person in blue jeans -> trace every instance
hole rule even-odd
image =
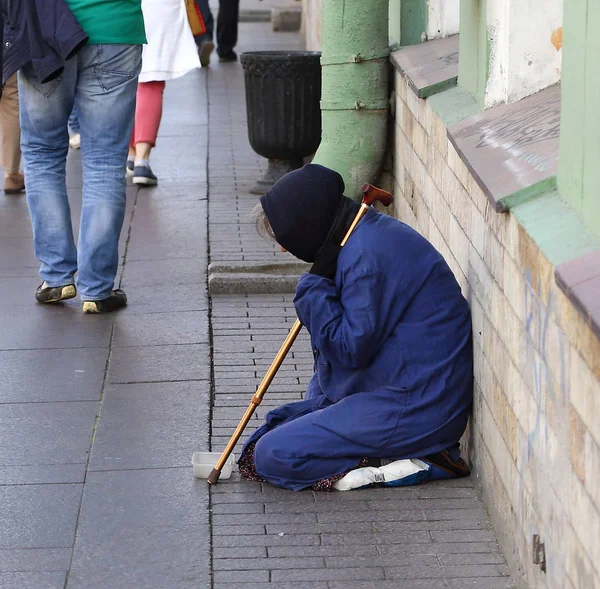
[[[68,0],[69,7],[90,40],[67,62],[61,75],[45,83],[40,82],[31,62],[19,72],[22,142],[27,198],[33,229],[35,254],[41,263],[40,274],[43,281],[36,291],[36,300],[41,303],[54,303],[74,297],[79,292],[84,313],[99,313],[113,311],[126,305],[127,298],[123,290],[113,289],[118,265],[118,242],[124,218],[126,199],[125,165],[134,118],[137,82],[141,66],[142,44],[146,42],[140,0],[102,0],[91,3],[86,0]],[[80,127],[83,180],[81,219],[78,245],[75,245],[66,186],[66,158],[69,146],[68,119],[75,106]]]

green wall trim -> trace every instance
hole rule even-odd
[[[599,248],[600,240],[586,227],[578,213],[561,198],[555,190],[527,201],[512,208],[511,212],[540,248],[549,261],[554,265],[563,263]]]
[[[430,105],[447,127],[481,111],[480,105],[473,95],[462,88],[456,86],[443,92],[431,96],[427,99]]]
[[[400,41],[402,46],[414,45],[424,42],[428,23],[428,0],[401,0],[400,17]]]
[[[457,82],[457,77],[453,77],[438,83],[433,84],[424,88],[420,89],[417,94],[419,98],[428,98],[436,94],[438,94],[448,89],[456,86]]]
[[[400,38],[401,40],[401,29],[400,25],[401,11],[401,0],[389,0],[389,23],[388,30],[390,50],[397,50],[401,45]]]
[[[594,0],[579,0],[564,2],[564,27],[561,95],[561,126],[558,183],[559,193],[585,219],[589,229],[600,237],[600,150],[600,79],[598,75],[597,58],[600,53],[600,36],[597,31],[600,24],[600,4]]]
[[[503,212],[514,208],[544,193],[556,191],[556,176],[552,176],[541,181],[500,199],[496,202],[498,206]]]
[[[458,84],[473,95],[483,107],[485,96],[485,91],[489,73],[489,61],[491,50],[491,41],[487,28],[487,0],[460,0],[460,54]]]

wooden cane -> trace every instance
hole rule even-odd
[[[262,380],[256,392],[252,397],[249,405],[230,439],[217,463],[207,479],[209,484],[214,485],[218,482],[222,469],[250,420],[256,408],[261,402],[263,397],[300,331],[303,325],[297,318],[291,329]],[[361,188],[363,199],[360,208],[340,245],[344,246],[358,224],[374,202],[380,202],[385,206],[389,206],[393,202],[393,197],[389,192],[365,183]]]

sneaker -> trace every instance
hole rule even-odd
[[[379,467],[368,466],[356,469],[351,471],[338,481],[333,484],[333,488],[339,491],[345,491],[363,488],[375,485],[386,486],[402,486],[418,484],[423,482],[429,478],[429,466],[419,460],[407,459],[403,459],[394,461]]]
[[[232,62],[237,61],[238,57],[236,52],[232,50],[222,55],[219,55],[219,61],[222,62]]]
[[[148,166],[135,166],[133,174],[133,184],[147,186],[152,186],[157,185],[158,181],[156,176],[152,172],[151,168]]]
[[[16,194],[20,193],[24,191],[25,187],[24,177],[22,173],[18,172],[17,173],[8,175],[5,177],[3,189],[6,194]]]
[[[126,177],[130,177],[134,175],[134,161],[132,160],[127,160],[126,165]]]
[[[69,144],[72,149],[80,149],[81,143],[81,137],[80,133],[75,133],[70,137],[69,142]]]
[[[55,287],[48,286],[45,280],[37,289],[35,295],[36,300],[40,303],[56,303],[61,301],[70,299],[75,297],[77,293],[75,286],[72,284]]]
[[[210,63],[211,54],[214,50],[215,46],[214,42],[208,39],[201,42],[198,50],[200,61],[202,67],[207,67]]]
[[[112,312],[125,307],[127,303],[127,297],[124,291],[119,289],[117,289],[112,291],[111,295],[105,299],[92,301],[84,301],[82,306],[83,314],[92,314]]]

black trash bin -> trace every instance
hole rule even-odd
[[[284,174],[302,166],[305,158],[315,153],[321,141],[321,115],[320,111],[321,79],[320,53],[303,51],[262,51],[241,53],[240,59],[244,72],[249,141],[254,151],[269,160],[267,172],[251,191],[256,194],[263,194]]]

